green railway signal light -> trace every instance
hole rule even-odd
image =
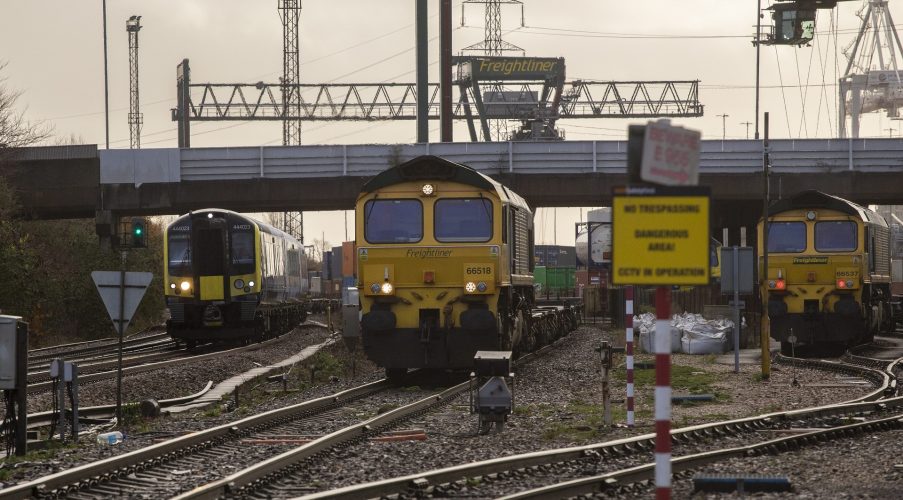
[[[146,233],[146,219],[142,217],[133,217],[131,220],[131,248],[147,248]]]

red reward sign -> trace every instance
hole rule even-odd
[[[666,120],[647,123],[641,163],[641,178],[645,181],[665,185],[698,185],[698,173],[701,132],[670,125]]]

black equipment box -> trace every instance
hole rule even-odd
[[[508,376],[511,372],[511,363],[512,351],[477,351],[474,358],[474,369],[477,375],[490,377],[493,376]]]

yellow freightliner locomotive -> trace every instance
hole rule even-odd
[[[378,174],[364,185],[356,204],[357,272],[361,306],[361,335],[365,353],[394,377],[409,368],[469,368],[477,350],[526,350],[549,340],[535,337],[559,333],[531,333],[533,298],[533,215],[523,198],[489,177],[470,168],[433,156],[422,156]]]
[[[284,333],[305,320],[306,260],[301,243],[275,227],[228,210],[206,209],[183,215],[166,228],[164,252],[164,283],[166,300],[170,315],[167,325],[170,335],[192,346],[201,340],[218,340],[235,339],[248,342]]]
[[[870,341],[877,332],[892,330],[893,324],[890,288],[891,281],[888,225],[879,214],[849,201],[816,191],[807,191],[773,204],[769,210],[768,237],[768,269],[766,279],[760,279],[762,300],[770,319],[771,336],[781,342],[782,352],[790,354],[792,341],[798,345],[852,345]],[[760,265],[762,256],[762,220],[758,225]]]

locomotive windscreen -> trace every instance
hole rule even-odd
[[[805,251],[807,243],[806,234],[806,224],[802,222],[770,222],[768,225],[768,251],[776,253],[799,253]]]
[[[445,199],[437,200],[435,204],[435,237],[438,242],[485,242],[492,238],[492,204],[490,200],[480,198],[478,199]]]
[[[197,258],[196,267],[198,275],[203,276],[216,276],[224,274],[224,241],[222,229],[216,228],[209,229],[198,229],[195,233],[195,249]]]
[[[364,226],[365,230],[365,239],[371,243],[410,243],[419,242],[423,236],[423,208],[419,200],[371,200],[366,203],[364,208],[365,220]]]
[[[815,246],[817,251],[822,252],[848,252],[855,251],[857,247],[857,224],[851,221],[822,221],[815,224]]]

